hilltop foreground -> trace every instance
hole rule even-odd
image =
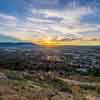
[[[40,47],[35,45],[29,44],[21,44],[11,45],[11,43],[8,47],[2,44],[0,47],[0,100],[100,100],[100,47],[94,46],[83,47],[77,46],[79,47],[69,46],[64,47],[50,48]]]
[[[94,77],[94,79],[91,78],[91,76],[87,76],[77,75],[76,76],[70,75],[66,75],[66,72],[62,74],[62,72],[51,71],[45,72],[47,71],[34,71],[30,72],[26,71],[21,71],[21,72],[13,70],[1,69],[0,74],[0,100],[99,100],[100,98],[100,85],[99,77]],[[80,77],[83,79],[78,79],[76,78]],[[94,82],[95,80],[95,84]]]

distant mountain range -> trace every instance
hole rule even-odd
[[[0,47],[38,47],[40,46],[29,42],[15,42],[17,43],[13,42],[1,42],[0,45]]]

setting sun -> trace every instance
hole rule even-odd
[[[46,40],[45,41],[41,41],[37,44],[49,47],[53,47],[57,46],[58,43],[56,41]]]

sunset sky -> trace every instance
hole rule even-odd
[[[41,44],[50,45],[48,44],[61,45],[87,45],[100,45],[100,0],[0,0],[0,42],[26,42],[31,42]]]

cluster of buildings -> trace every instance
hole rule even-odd
[[[94,49],[89,48],[83,49],[66,48],[62,49],[59,48],[59,53],[58,51],[58,47],[57,49],[57,53],[55,52],[56,50],[48,49],[40,48],[42,49],[26,48],[3,48],[1,49],[0,50],[0,65],[3,61],[6,65],[7,63],[10,67],[11,63],[12,65],[30,67],[32,68],[45,67],[43,66],[52,68],[59,67],[57,68],[70,67],[76,68],[80,69],[79,68],[84,70],[85,69],[92,68],[96,68],[100,69],[100,59],[96,59],[98,58],[96,56],[99,52],[100,51],[96,49],[97,52],[95,52],[95,47]]]

